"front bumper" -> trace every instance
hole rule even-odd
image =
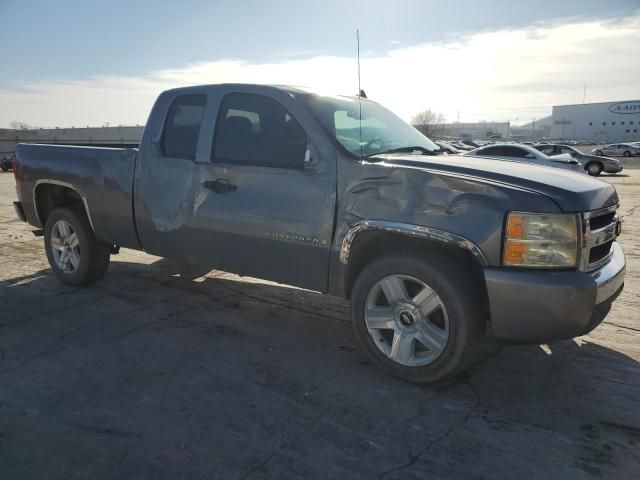
[[[624,254],[618,243],[613,242],[613,254],[609,262],[599,269],[592,272],[569,271],[565,272],[553,272],[518,270],[488,267],[484,271],[491,316],[491,328],[493,337],[501,341],[519,343],[545,343],[553,340],[566,339],[586,334],[600,324],[607,314],[612,303],[623,288],[626,269]]]
[[[610,164],[604,163],[603,168],[604,172],[607,173],[618,173],[622,171],[624,167],[620,164]]]

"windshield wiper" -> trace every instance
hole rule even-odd
[[[402,153],[407,152],[420,151],[424,155],[437,155],[437,151],[431,150],[425,147],[421,146],[409,146],[405,147],[400,147],[386,150],[365,155],[363,155],[363,158],[369,158],[382,155],[396,153]]]

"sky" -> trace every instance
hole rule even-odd
[[[506,0],[416,0],[228,1],[182,0],[176,3],[141,0],[82,1],[78,0],[0,0],[2,60],[0,64],[0,127],[8,127],[14,120],[41,127],[144,124],[154,100],[162,90],[185,85],[227,82],[270,83],[308,86],[324,92],[351,95],[357,93],[356,29],[360,29],[361,83],[367,94],[407,120],[426,108],[443,113],[448,121],[509,121],[522,124],[551,114],[551,105],[582,103],[586,83],[586,102],[640,99],[640,0],[537,0],[533,2]]]

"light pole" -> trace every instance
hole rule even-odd
[[[532,141],[535,137],[535,118],[533,118],[532,123],[532,137],[531,135]]]

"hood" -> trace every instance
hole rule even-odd
[[[564,212],[585,212],[618,204],[618,198],[615,188],[606,182],[579,173],[557,168],[478,157],[471,157],[455,155],[441,156],[389,155],[384,157],[384,164],[444,173],[470,177],[475,179],[500,183],[537,192],[553,199]]]

